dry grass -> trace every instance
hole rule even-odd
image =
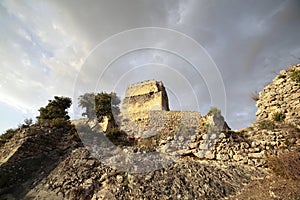
[[[138,147],[147,152],[155,151],[156,147],[158,146],[157,142],[157,138],[155,137],[151,137],[149,138],[144,138],[140,140],[137,144],[137,148]]]
[[[251,92],[250,94],[250,98],[255,101],[255,102],[259,100],[259,94],[256,90],[255,92]]]
[[[268,167],[277,175],[287,179],[300,180],[300,153],[298,152],[290,152],[286,153],[283,153],[278,156],[268,156],[267,159],[268,163]]]
[[[298,180],[287,180],[283,178],[281,178],[277,176],[270,176],[270,177],[262,179],[263,180],[256,180],[252,182],[236,195],[228,199],[241,200],[272,200],[276,199],[287,200],[299,200],[300,198],[300,181]]]
[[[273,121],[269,120],[261,120],[263,121],[258,121],[258,126],[260,129],[264,129],[273,131],[275,128],[275,123]]]

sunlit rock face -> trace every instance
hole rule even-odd
[[[269,84],[259,93],[259,97],[257,103],[258,111],[256,112],[257,120],[268,120],[283,121],[294,124],[299,127],[300,119],[300,84],[296,80],[298,72],[300,74],[300,64],[292,66],[287,70],[283,70],[274,78],[273,82]]]
[[[121,111],[123,118],[126,118],[132,121],[138,122],[139,121],[143,121],[149,118],[149,111],[156,110],[163,110],[168,111],[169,109],[168,101],[168,97],[164,86],[162,82],[153,80],[146,81],[132,84],[127,87],[125,97],[122,104]]]

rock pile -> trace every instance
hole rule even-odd
[[[78,148],[71,153],[70,156],[60,163],[50,174],[28,193],[27,197],[34,196],[40,199],[53,197],[68,199],[140,199],[140,198],[153,199],[219,199],[234,193],[241,189],[243,184],[247,184],[253,179],[261,177],[263,173],[252,168],[235,165],[228,165],[225,169],[217,163],[200,163],[197,161],[183,159],[171,164],[165,168],[141,174],[130,174],[125,172],[121,172],[105,166],[98,161],[89,156],[89,153],[83,148]]]

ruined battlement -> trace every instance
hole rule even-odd
[[[163,129],[168,129],[173,130],[177,129],[184,124],[190,126],[197,127],[201,118],[200,112],[182,111],[170,111],[169,106],[167,93],[163,84],[161,81],[150,80],[146,81],[132,84],[127,87],[126,92],[125,98],[123,100],[121,108],[122,117],[123,121],[121,127],[122,130],[126,131],[129,135],[133,135],[135,137],[144,137],[148,132],[153,133],[159,132]]]
[[[163,83],[160,81],[151,80],[147,80],[147,81],[140,82],[132,84],[131,84],[127,87],[125,96],[127,97],[131,96],[130,97],[136,96],[143,95],[151,93],[155,93],[161,91],[165,90],[164,89]]]
[[[153,80],[149,80],[147,81],[132,84],[127,87],[125,97],[122,103],[121,110],[123,117],[129,119],[133,121],[140,121],[149,118],[149,111],[154,110],[164,110],[169,111],[168,97],[164,86],[162,82]]]

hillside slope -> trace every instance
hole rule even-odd
[[[300,195],[300,172],[299,168],[300,160],[300,143],[299,116],[300,104],[297,96],[300,92],[300,84],[293,74],[300,70],[300,64],[281,72],[260,94],[257,104],[259,109],[257,113],[258,119],[252,126],[238,131],[232,131],[227,128],[219,127],[217,118],[213,115],[207,115],[203,117],[196,132],[187,128],[178,136],[171,135],[171,130],[165,128],[158,136],[147,139],[125,146],[119,146],[116,150],[126,152],[134,157],[148,151],[162,153],[169,149],[175,149],[172,153],[176,154],[176,159],[167,166],[143,173],[131,173],[115,169],[92,156],[91,152],[84,147],[77,133],[61,127],[38,125],[20,128],[14,136],[0,148],[0,199],[144,199],[297,199]],[[182,145],[180,150],[176,150],[176,146],[172,146],[176,140],[190,143]],[[209,122],[209,129],[204,125]]]

